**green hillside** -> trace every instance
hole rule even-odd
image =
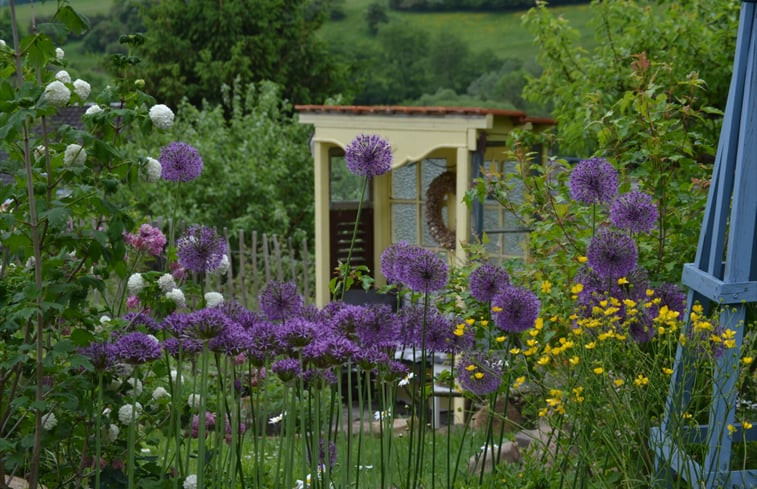
[[[468,43],[473,51],[493,50],[500,58],[510,58],[531,59],[537,54],[538,47],[534,45],[532,36],[521,24],[522,12],[487,13],[470,12],[419,13],[394,11],[388,10],[389,21],[399,20],[406,21],[411,25],[432,33],[442,31],[456,35]],[[322,29],[323,38],[333,43],[358,44],[371,41],[365,17],[366,8],[376,0],[346,0],[342,8],[345,18],[327,23]],[[553,8],[555,12],[559,12],[574,27],[582,33],[584,44],[592,41],[591,28],[588,24],[590,6],[586,4]]]

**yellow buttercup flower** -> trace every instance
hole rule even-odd
[[[578,365],[580,361],[580,359],[578,356],[574,356],[569,359],[569,363],[574,366]]]
[[[509,350],[509,351],[512,355],[516,355],[521,352],[520,348],[514,347]]]
[[[541,292],[544,294],[548,294],[551,292],[552,286],[551,282],[547,280],[546,280],[542,282],[541,287]]]
[[[624,380],[622,379],[616,379],[612,382],[618,387],[620,387],[624,384]]]
[[[685,412],[681,414],[681,417],[684,419],[690,419],[694,416],[692,414],[688,412]]]
[[[745,420],[743,421],[742,422],[742,428],[745,430],[749,430],[751,429],[753,425],[749,421]]]
[[[481,319],[480,324],[485,327],[488,326],[489,322],[488,320],[482,320]]]
[[[750,365],[753,361],[753,357],[749,356],[747,356],[742,358],[742,363],[745,365]]]
[[[571,293],[575,295],[576,295],[583,291],[584,286],[580,283],[575,283],[571,288]]]
[[[662,367],[662,372],[667,375],[672,375],[673,373],[673,369],[672,369],[665,367],[663,369]]]
[[[645,386],[649,383],[649,379],[642,374],[639,374],[634,381],[634,384],[641,387],[641,386]]]
[[[495,339],[495,340],[497,343],[501,343],[505,341],[506,339],[506,337],[504,336],[500,336]]]
[[[513,385],[513,388],[517,389],[519,387],[524,384],[526,379],[525,376],[521,376],[517,378],[516,379]]]
[[[539,365],[543,366],[548,364],[550,360],[550,357],[546,356],[543,356],[539,358],[536,363]]]
[[[595,367],[593,370],[594,373],[598,375],[604,373],[604,369],[601,367]]]
[[[579,256],[577,260],[580,262],[578,263],[586,263],[588,260],[586,256]]]
[[[629,282],[626,277],[622,277],[617,280],[618,285],[624,285],[629,284]]]
[[[732,434],[736,432],[738,430],[732,424],[728,424],[727,427],[729,434]]]
[[[470,326],[471,326],[475,323],[475,319],[471,318],[469,318],[464,321]]]
[[[483,378],[484,376],[485,375],[481,372],[476,372],[474,375],[475,379],[479,380]]]
[[[468,371],[472,371],[476,369],[477,368],[476,365],[472,364],[470,364],[464,368]]]
[[[493,306],[491,310],[496,313],[498,312],[502,312],[503,309],[501,307],[497,306]]]
[[[596,342],[592,341],[592,342],[586,344],[585,347],[587,349],[594,349],[596,346]]]

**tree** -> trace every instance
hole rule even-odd
[[[388,23],[389,19],[386,6],[382,3],[378,2],[372,2],[365,11],[365,19],[367,23],[370,34],[374,37],[378,32],[379,23]]]
[[[325,44],[314,35],[326,17],[323,10],[312,12],[309,0],[225,0],[221,2],[165,0],[145,10],[142,15],[148,32],[143,51],[145,61],[142,76],[150,90],[163,100],[175,105],[185,96],[191,104],[199,105],[204,99],[214,103],[221,102],[220,85],[233,85],[237,77],[243,84],[269,79],[284,87],[284,97],[299,103],[320,103],[327,97],[346,90],[344,83],[346,69],[329,54]]]

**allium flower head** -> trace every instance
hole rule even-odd
[[[654,298],[660,298],[659,304],[655,304],[652,308],[655,313],[655,317],[662,306],[667,306],[669,310],[679,313],[679,318],[683,318],[686,305],[686,296],[677,285],[670,283],[663,283],[654,289]]]
[[[513,286],[508,286],[492,298],[493,314],[493,318],[497,326],[504,331],[514,333],[518,333],[533,327],[534,323],[538,316],[540,307],[540,302],[537,296],[529,290]]]
[[[214,271],[221,265],[223,255],[227,252],[227,247],[223,238],[212,228],[194,225],[189,228],[179,239],[177,243],[177,251],[179,263],[185,268],[196,273],[205,273]]]
[[[628,193],[621,195],[612,203],[610,210],[610,218],[612,222],[616,227],[636,233],[647,233],[653,229],[659,216],[657,207],[652,201],[651,196],[639,191],[633,191]]]
[[[55,75],[55,79],[60,81],[64,83],[71,83],[72,80],[69,73],[68,72],[64,70],[59,70]]]
[[[382,254],[380,259],[381,269],[384,275],[389,283],[401,283],[401,265],[405,262],[407,253],[412,248],[405,241],[401,241],[386,248]]]
[[[162,330],[162,325],[155,320],[152,316],[144,312],[131,312],[123,315],[123,319],[128,322],[127,327],[130,330],[134,330],[141,326],[146,328],[152,332],[156,332]]]
[[[295,378],[300,372],[300,367],[299,362],[294,359],[288,358],[279,360],[273,363],[271,367],[274,373],[280,378],[282,382],[287,382]]]
[[[353,174],[361,176],[378,176],[386,173],[391,169],[392,157],[391,148],[388,142],[384,139],[377,135],[365,135],[363,134],[356,137],[345,149],[345,158],[347,167]]]
[[[489,264],[483,264],[471,272],[469,280],[471,295],[476,299],[485,303],[490,302],[495,295],[504,287],[509,285],[510,281],[509,275],[503,268]]]
[[[395,319],[390,307],[387,305],[368,305],[365,310],[365,314],[361,321],[356,324],[356,333],[362,345],[367,346],[384,346],[396,343],[398,331]]]
[[[610,203],[617,193],[618,187],[618,176],[617,172],[611,164],[604,158],[592,158],[587,160],[581,160],[571,174],[569,184],[572,198],[578,201],[588,205],[599,203]]]
[[[474,354],[464,354],[460,359],[456,368],[457,374],[457,379],[462,388],[476,395],[483,396],[497,391],[501,382],[502,374],[502,369],[497,362],[493,361],[482,354],[472,353]]]
[[[169,181],[186,182],[193,180],[201,174],[203,167],[203,162],[199,153],[195,148],[188,144],[183,142],[172,142],[161,149],[159,160],[162,167],[162,178]]]
[[[174,114],[170,108],[163,104],[158,104],[153,106],[149,110],[149,116],[153,124],[160,129],[166,130],[172,128],[174,121]]]
[[[160,229],[146,223],[141,225],[137,233],[126,233],[123,240],[130,246],[139,251],[155,256],[160,256],[166,243],[166,237]]]
[[[85,81],[80,79],[76,79],[73,83],[74,91],[79,97],[83,101],[87,99],[91,91],[91,87],[89,83]]]
[[[142,175],[145,180],[150,183],[154,183],[160,180],[162,173],[162,166],[159,161],[155,159],[150,157],[146,157],[144,164],[140,169]]]
[[[615,279],[626,276],[636,267],[637,259],[637,250],[633,239],[625,234],[609,230],[601,230],[591,239],[587,251],[588,264],[602,279]]]
[[[131,364],[140,364],[160,358],[162,353],[162,349],[159,343],[154,338],[140,332],[132,332],[120,337],[115,343],[114,346],[117,357],[122,361]]]
[[[95,369],[100,371],[105,370],[113,366],[115,359],[116,350],[113,344],[105,342],[94,342],[89,345],[80,349],[79,353],[89,358]]]
[[[64,155],[64,164],[68,166],[75,165],[82,165],[85,163],[87,156],[86,150],[82,146],[78,144],[69,144],[66,148]]]
[[[270,321],[282,320],[298,313],[302,307],[303,301],[302,297],[297,292],[297,288],[295,282],[286,282],[270,281],[266,286],[259,298],[260,309]]]
[[[401,270],[400,274],[403,282],[412,290],[420,292],[428,293],[440,290],[446,285],[448,278],[448,267],[446,263],[439,255],[432,251],[424,248],[414,246],[408,250],[405,263],[401,266]]]
[[[319,332],[318,324],[299,317],[295,317],[284,323],[283,327],[278,330],[282,343],[292,348],[300,348],[306,346],[314,339]]]
[[[69,102],[71,94],[70,90],[60,80],[55,80],[46,86],[43,96],[47,102],[52,105],[60,107],[65,105]]]
[[[233,322],[220,308],[205,308],[189,313],[189,326],[185,329],[184,333],[192,338],[200,340],[205,340],[217,337],[226,329],[232,327]]]

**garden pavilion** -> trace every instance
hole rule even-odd
[[[451,262],[461,263],[465,258],[463,244],[477,241],[485,231],[489,235],[488,252],[498,258],[526,257],[526,231],[494,201],[468,208],[463,199],[473,180],[487,171],[507,172],[515,168],[506,155],[505,141],[513,129],[544,131],[556,123],[549,118],[529,117],[522,111],[485,108],[441,107],[368,106],[296,105],[300,123],[314,125],[311,149],[314,160],[315,195],[315,276],[316,306],[324,306],[329,300],[329,281],[339,260],[346,261],[360,197],[361,178],[350,174],[344,162],[344,148],[359,134],[378,134],[389,141],[394,154],[390,173],[373,178],[364,197],[351,264],[368,266],[380,286],[385,282],[380,272],[380,255],[387,246],[402,241],[447,253]],[[426,213],[429,202],[435,210],[427,224]]]

